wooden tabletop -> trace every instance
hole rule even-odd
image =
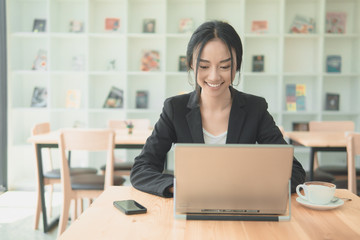
[[[134,129],[132,134],[128,134],[128,132],[125,128],[125,130],[116,130],[115,133],[116,133],[115,140],[115,144],[143,144],[145,143],[147,138],[151,135],[152,131],[153,130],[138,130],[138,131]],[[41,134],[28,138],[28,142],[38,144],[57,144],[59,138],[60,130],[56,130],[46,134]]]
[[[345,202],[343,206],[332,210],[321,211],[309,209],[296,202],[296,195],[292,194],[292,217],[290,222],[262,222],[240,221],[195,221],[174,219],[173,210],[173,199],[159,197],[138,191],[132,187],[110,187],[61,235],[60,239],[150,239],[228,239],[313,239],[360,239],[360,198],[347,190],[336,190],[336,196],[349,198],[353,200]],[[147,214],[131,215],[125,215],[113,206],[113,201],[133,199],[148,208]]]
[[[311,132],[294,131],[292,132],[285,132],[285,137],[287,137],[303,145],[303,146],[312,147],[345,147],[346,145],[346,133],[344,132]]]

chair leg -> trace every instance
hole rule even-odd
[[[80,198],[82,199],[79,199],[80,206],[79,209],[80,207],[79,211],[80,210],[79,214],[80,216],[83,212],[84,208],[84,203],[83,205],[84,199]]]
[[[53,184],[49,185],[49,203],[47,209],[47,213],[50,218],[52,215],[52,209],[53,193],[53,185],[51,185]]]
[[[39,223],[40,215],[42,211],[41,206],[41,198],[40,189],[38,189],[37,193],[36,210],[35,215],[35,219],[34,228],[35,230],[38,229]]]
[[[57,237],[58,239],[60,236],[65,230],[67,226],[68,222],[69,212],[71,201],[71,199],[67,198],[63,198],[62,211],[59,222],[59,225]]]

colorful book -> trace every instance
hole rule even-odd
[[[180,20],[179,25],[179,33],[192,33],[194,30],[194,22],[192,18],[184,18]]]
[[[255,55],[253,56],[252,67],[252,71],[255,72],[264,72],[264,55]]]
[[[339,105],[340,95],[336,93],[326,93],[325,108],[325,110],[334,111],[338,111],[339,109]]]
[[[148,108],[148,91],[137,91],[136,94],[136,108],[144,109]]]
[[[76,20],[72,20],[71,22],[70,20],[69,27],[69,32],[73,32],[77,33],[84,32],[84,23],[81,21]]]
[[[67,89],[66,100],[66,108],[80,108],[81,95],[81,91],[79,90],[73,89],[69,89],[68,91]]]
[[[46,19],[34,19],[33,28],[33,30],[31,31],[36,32],[45,32],[46,30]]]
[[[40,108],[47,107],[47,89],[44,87],[35,87],[33,93],[31,101],[31,107],[38,107]]]
[[[254,33],[267,33],[268,31],[268,21],[266,20],[256,20],[252,21],[251,31]]]
[[[42,71],[46,71],[47,69],[47,51],[43,49],[39,49],[36,57],[35,58],[32,66],[32,70]]]
[[[144,19],[143,22],[143,33],[155,33],[156,25],[156,20],[154,19]]]
[[[159,51],[153,50],[144,50],[143,53],[141,60],[141,71],[159,71],[160,69],[160,56]]]
[[[181,72],[185,72],[187,71],[186,56],[179,56],[179,69],[177,69]]]
[[[341,71],[341,56],[339,55],[328,55],[326,61],[326,72],[333,73],[340,73]]]
[[[346,22],[347,14],[344,12],[327,12],[326,15],[326,33],[331,33],[342,34],[346,32]]]
[[[103,106],[105,108],[122,108],[123,106],[123,98],[124,100],[123,94],[124,96],[123,90],[113,86],[114,87],[111,87],[110,91],[107,97]]]
[[[306,85],[304,84],[287,84],[286,87],[286,105],[287,111],[302,111],[306,110]]]
[[[105,30],[110,31],[115,31],[119,30],[120,26],[120,19],[118,18],[105,18]]]
[[[315,24],[315,20],[312,18],[301,15],[296,15],[294,18],[292,23],[291,23],[289,32],[292,33],[315,33],[316,28],[315,30],[316,25]]]

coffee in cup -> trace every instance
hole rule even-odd
[[[312,181],[310,182],[306,182],[303,184],[301,184],[296,187],[296,191],[299,197],[311,203],[320,205],[324,205],[329,203],[333,198],[335,193],[336,187],[337,186],[331,183],[316,181]],[[300,191],[301,187],[304,191],[304,196]]]

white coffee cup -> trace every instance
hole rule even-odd
[[[306,182],[303,184],[301,184],[296,187],[296,191],[299,197],[311,203],[320,205],[324,205],[329,203],[333,198],[335,193],[336,187],[334,184],[326,182],[313,181],[311,182]],[[300,191],[301,187],[304,191],[304,196]]]

